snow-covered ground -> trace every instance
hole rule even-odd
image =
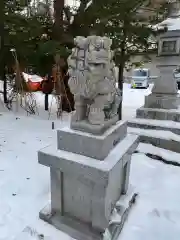
[[[151,84],[149,89],[131,89],[129,84],[124,84],[123,105],[123,119],[125,119],[126,120],[136,116],[136,109],[144,104],[144,96],[150,94],[152,86]],[[39,92],[35,92],[37,93],[32,93],[32,99],[36,99],[37,109],[37,113],[33,118],[41,119],[45,120],[43,119],[49,120],[47,119],[55,120],[56,118],[56,101],[55,97],[53,97],[49,96],[49,111],[44,111],[44,94],[43,94]],[[9,110],[5,107],[4,107],[2,94],[0,94],[0,111],[3,112],[9,112]],[[16,108],[16,106],[15,105],[13,111],[16,115],[18,109],[18,114],[27,116],[27,113],[20,107]],[[3,84],[1,80],[0,83],[0,90],[3,90]]]
[[[39,211],[45,206],[50,198],[49,173],[49,169],[38,164],[37,157],[37,151],[44,146],[51,144],[56,144],[56,131],[51,128],[52,123],[51,119],[55,119],[55,107],[51,113],[51,118],[49,119],[49,114],[44,112],[42,94],[35,93],[38,104],[39,116],[27,116],[22,110],[18,113],[14,114],[8,112],[0,102],[0,240],[35,240],[39,239],[50,240],[68,240],[72,239],[67,235],[57,230],[48,224],[38,219]],[[180,232],[180,186],[179,182],[180,168],[164,164],[147,157],[142,153],[155,151],[155,155],[159,151],[148,144],[139,146],[140,153],[132,155],[132,161],[130,181],[135,187],[139,195],[137,203],[132,210],[121,234],[118,240],[179,240]],[[150,93],[150,90],[130,89],[128,84],[124,84],[123,119],[129,119],[135,116],[135,111],[138,107],[143,106],[144,96]],[[55,129],[59,128],[69,124],[70,115],[64,114],[61,120],[55,120]],[[161,156],[171,157],[171,159],[180,159],[180,154],[169,152],[162,153],[161,149]],[[43,235],[44,238],[37,237]]]

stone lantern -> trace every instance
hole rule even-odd
[[[169,120],[180,121],[180,112],[177,111],[179,104],[179,96],[178,92],[177,83],[173,73],[180,63],[180,10],[180,1],[175,1],[170,4],[170,14],[169,18],[164,21],[160,24],[157,25],[158,29],[165,28],[166,26],[167,30],[158,35],[158,46],[157,67],[159,70],[159,77],[155,81],[154,86],[150,95],[145,97],[145,106],[137,110],[137,118],[144,118],[164,120]]]

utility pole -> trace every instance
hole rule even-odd
[[[4,103],[7,103],[7,88],[6,71],[5,54],[5,46],[4,37],[5,31],[4,27],[5,21],[5,0],[1,0],[0,3],[0,75],[3,81],[3,91]]]

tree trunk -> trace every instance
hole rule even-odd
[[[7,95],[7,82],[5,68],[4,66],[4,74],[2,75],[4,75],[3,79],[4,77],[3,88],[3,93],[4,103],[7,103],[8,102]]]
[[[65,0],[54,0],[54,6],[53,4],[54,10],[54,30],[53,34],[55,38],[55,39],[60,40],[62,38],[63,34],[63,13],[65,2]]]
[[[118,82],[118,87],[120,91],[121,97],[122,100],[123,98],[123,77],[124,67],[124,63],[121,63],[119,66]],[[122,101],[121,101],[118,108],[118,114],[119,120],[122,120]]]
[[[1,77],[4,82],[3,86],[4,90],[3,88],[4,103],[7,103],[7,85],[6,78],[5,65],[6,67],[5,58],[5,52],[4,35],[5,34],[4,27],[4,20],[5,22],[4,15],[4,1],[2,1],[0,5],[0,75]]]
[[[123,76],[125,64],[125,59],[126,49],[125,51],[126,38],[124,34],[124,39],[121,44],[121,51],[120,62],[119,67],[118,82],[118,87],[120,91],[121,95],[121,100],[122,100],[119,105],[118,112],[119,120],[122,120],[122,109],[123,93],[123,78],[124,78]]]

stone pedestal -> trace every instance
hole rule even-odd
[[[74,238],[81,240],[94,240],[117,239],[128,213],[130,208],[133,203],[136,196],[132,188],[128,188],[129,184],[129,179],[131,160],[131,156],[138,144],[138,136],[134,135],[127,135],[127,129],[126,122],[120,121],[106,131],[101,135],[96,135],[66,128],[57,131],[58,148],[50,146],[43,149],[38,153],[38,160],[40,164],[50,167],[51,183],[51,203],[44,208],[40,213],[40,218],[52,224],[57,228],[67,233]]]

